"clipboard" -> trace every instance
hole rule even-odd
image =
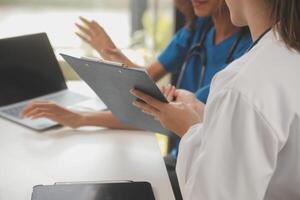
[[[73,57],[65,54],[60,54],[65,60],[74,70],[90,87],[106,105],[108,108],[119,121],[127,125],[140,129],[148,131],[156,132],[167,135],[172,136],[171,132],[163,127],[160,123],[151,116],[144,113],[139,109],[131,104],[137,99],[130,92],[131,89],[137,89],[161,101],[166,103],[168,102],[155,83],[144,68],[129,68],[122,64],[118,63],[100,60]]]
[[[68,183],[49,185],[38,185],[33,187],[33,191],[32,193],[31,200],[142,200],[155,200],[153,190],[151,184],[147,182],[137,182],[129,181],[131,182],[123,181],[118,182],[112,181],[114,182],[90,182],[92,183],[86,182],[87,183],[81,182]]]

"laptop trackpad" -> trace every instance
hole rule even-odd
[[[22,122],[24,124],[28,125],[33,128],[39,130],[41,130],[49,128],[54,126],[58,124],[58,123],[53,121],[49,119],[44,118],[36,119],[32,120],[32,119],[23,118],[25,119],[21,119],[20,122]]]

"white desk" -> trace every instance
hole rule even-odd
[[[30,200],[31,196],[32,186],[39,184],[53,184],[54,182],[75,181],[129,180],[140,181],[147,181],[151,183],[153,187],[156,199],[161,200],[173,200],[174,198],[164,163],[154,134],[138,131],[124,131],[89,128],[78,130],[73,130],[66,128],[57,129],[42,133],[38,133],[0,118],[0,200]]]

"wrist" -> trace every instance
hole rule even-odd
[[[197,113],[199,114],[199,121],[202,122],[203,120],[204,111],[205,107],[205,104],[201,103],[203,102],[198,102],[196,106]]]
[[[174,131],[176,134],[177,135],[180,137],[183,137],[185,134],[189,129],[192,125],[184,124],[182,124],[178,129],[177,131]]]
[[[88,122],[88,116],[84,113],[77,113],[78,117],[77,121],[76,125],[77,123],[77,127],[86,126]]]
[[[185,128],[184,126],[183,129],[182,129],[180,134],[182,138],[193,126],[194,126],[199,123],[199,121],[195,119],[196,120],[189,122],[190,123],[186,124]]]

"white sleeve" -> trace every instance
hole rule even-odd
[[[183,197],[188,200],[263,200],[269,183],[276,167],[277,156],[279,151],[279,141],[277,135],[268,122],[245,97],[238,92],[231,90],[226,90],[211,99],[206,108],[205,112],[205,116],[203,124],[184,137],[180,147],[179,156],[177,172],[182,177],[180,184]],[[182,157],[186,157],[185,164],[179,162]],[[199,140],[194,138],[198,134]],[[181,167],[184,165],[189,167]]]

